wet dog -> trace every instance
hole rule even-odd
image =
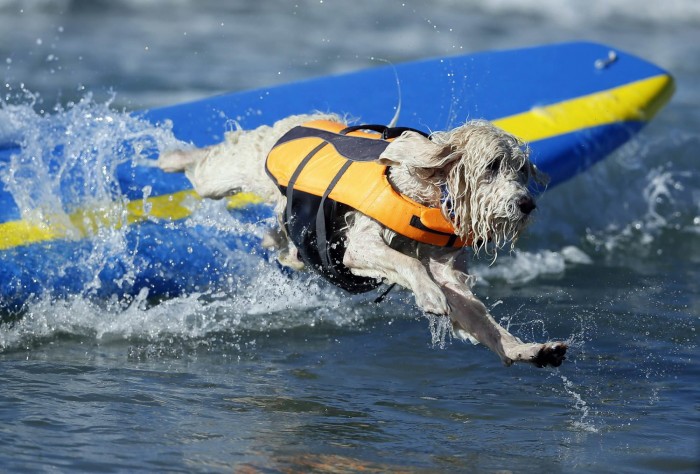
[[[370,158],[376,165],[387,167],[383,174],[395,191],[420,208],[437,209],[454,235],[449,244],[440,245],[411,238],[375,217],[371,203],[365,208],[341,206],[344,225],[340,227],[341,239],[331,245],[342,247],[337,262],[351,278],[363,278],[371,282],[395,283],[413,292],[417,304],[424,312],[451,318],[454,335],[482,343],[496,353],[506,365],[522,361],[541,366],[559,366],[565,358],[567,346],[564,342],[524,343],[497,323],[484,305],[472,292],[473,278],[467,274],[462,254],[465,248],[495,256],[500,248],[512,247],[529,222],[536,205],[530,189],[532,183],[545,184],[546,178],[529,159],[526,147],[513,136],[485,121],[471,121],[450,131],[432,133],[429,137],[415,130],[399,130],[393,140],[383,140],[377,155]],[[159,167],[170,172],[185,172],[197,192],[204,197],[217,199],[242,191],[255,193],[275,206],[280,227],[270,231],[263,241],[264,245],[278,247],[280,262],[295,269],[302,269],[309,258],[299,258],[305,252],[290,234],[290,220],[294,219],[294,208],[288,198],[293,181],[282,183],[273,176],[266,161],[278,144],[304,138],[297,130],[312,121],[345,124],[335,115],[315,114],[288,117],[274,124],[247,131],[240,130],[228,133],[224,142],[207,148],[166,152],[159,159]],[[346,146],[339,141],[335,148]]]

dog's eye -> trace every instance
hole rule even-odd
[[[501,158],[493,160],[490,164],[489,163],[488,170],[493,173],[497,173],[500,169],[501,163]]]
[[[527,164],[527,163],[524,162],[520,167],[518,170],[518,173],[522,175],[529,176],[529,168]]]

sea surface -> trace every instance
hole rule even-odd
[[[314,279],[288,278],[272,263],[240,252],[229,256],[245,269],[227,292],[191,294],[154,303],[143,294],[127,302],[81,297],[35,299],[20,316],[3,314],[0,326],[0,472],[544,472],[700,472],[700,103],[700,2],[693,0],[569,0],[305,1],[284,2],[173,0],[0,0],[0,137],[34,133],[40,143],[47,123],[76,124],[96,110],[128,125],[130,111],[187,101],[222,93],[422,58],[573,40],[594,40],[640,55],[673,72],[678,88],[673,100],[636,139],[584,174],[543,194],[536,219],[516,253],[474,262],[478,293],[497,318],[523,339],[566,339],[571,346],[569,358],[559,369],[538,369],[523,364],[505,368],[486,348],[450,339],[441,323],[416,311],[409,294],[396,290],[381,304],[343,294]],[[99,234],[88,267],[115,256],[109,232]],[[232,217],[213,212],[200,218],[215,226]],[[109,129],[118,139],[134,132],[128,127]],[[3,180],[13,170],[0,169]]]

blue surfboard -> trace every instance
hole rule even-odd
[[[346,114],[363,123],[389,123],[399,109],[398,125],[427,130],[446,130],[474,118],[488,119],[529,143],[534,162],[551,177],[550,187],[560,184],[593,165],[635,135],[673,95],[674,81],[668,72],[644,60],[611,47],[592,43],[570,43],[446,57],[371,69],[249,91],[237,92],[179,105],[138,112],[134,115],[153,124],[167,124],[178,139],[201,147],[219,142],[232,122],[247,130],[293,115],[318,111]],[[106,206],[102,195],[96,207],[94,196],[84,195],[76,205],[74,189],[90,178],[85,169],[72,175],[60,167],[68,144],[53,144],[42,175],[51,176],[62,172],[60,184],[46,200],[60,219],[44,210],[30,208],[18,199],[8,171],[31,146],[24,140],[0,137],[0,166],[6,169],[0,186],[0,310],[17,311],[34,298],[92,294],[99,298],[134,295],[147,289],[150,297],[162,298],[224,285],[244,266],[230,257],[229,252],[262,253],[257,237],[243,232],[233,232],[191,222],[197,199],[184,175],[163,173],[154,165],[155,155],[146,160],[128,144],[115,150],[116,165],[110,171],[116,184],[110,192],[112,203]],[[233,197],[227,205],[238,221],[254,223],[270,216],[272,211],[252,195],[243,194]],[[105,245],[105,228],[118,233],[118,250],[100,251]]]

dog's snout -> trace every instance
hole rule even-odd
[[[527,196],[521,198],[518,202],[518,206],[520,210],[523,214],[528,215],[536,208],[536,204],[532,198]]]

